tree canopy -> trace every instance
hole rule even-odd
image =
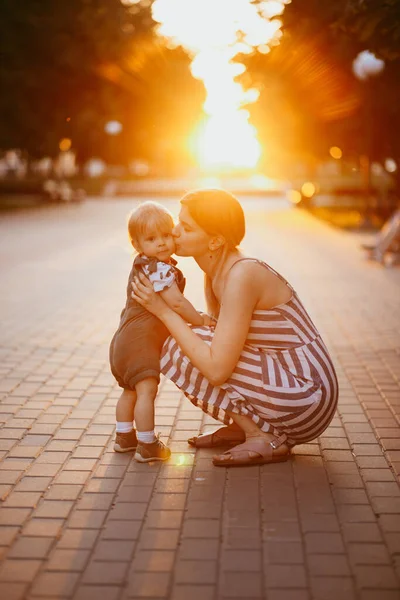
[[[397,53],[399,45],[398,35],[399,19],[390,27],[390,36],[386,38],[389,12],[394,17],[399,5],[399,0],[378,1],[351,1],[321,2],[317,0],[294,0],[286,8],[282,17],[283,25],[281,42],[267,54],[254,53],[246,59],[247,72],[244,79],[248,85],[257,85],[261,90],[259,102],[249,106],[254,124],[259,132],[262,143],[266,149],[265,160],[267,165],[272,153],[285,162],[301,158],[328,159],[330,146],[341,146],[347,156],[356,157],[365,152],[367,128],[372,159],[380,160],[386,157],[400,158],[400,147],[396,132],[399,126],[400,84],[398,76],[400,63]],[[352,62],[361,50],[375,50],[378,55],[386,58],[383,73],[364,82],[358,81],[352,70]]]
[[[3,0],[0,21],[0,50],[1,54],[0,79],[3,92],[0,98],[0,148],[19,147],[34,157],[57,155],[60,138],[71,138],[80,162],[95,154],[111,162],[126,163],[133,158],[149,158],[167,146],[169,138],[179,139],[184,128],[189,129],[194,111],[199,110],[202,100],[202,86],[190,76],[188,57],[180,50],[167,49],[156,36],[149,6],[124,6],[120,0],[73,0],[57,3],[47,0]],[[105,133],[104,126],[108,120],[119,120],[124,128],[115,139]],[[185,91],[187,102],[183,103],[181,89]],[[162,122],[166,115],[169,121],[168,127]],[[172,129],[173,120],[177,126]]]

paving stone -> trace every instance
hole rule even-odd
[[[81,529],[66,529],[63,533],[60,539],[57,544],[58,548],[69,549],[91,549],[94,545],[99,534],[97,530]]]
[[[31,591],[33,597],[37,596],[57,598],[66,597],[70,597],[79,579],[79,575],[75,573],[63,573],[59,572],[55,573],[49,572],[40,574],[38,578],[35,582]]]
[[[398,590],[384,590],[381,589],[377,590],[361,590],[361,600],[398,600],[399,596]]]
[[[175,530],[155,530],[147,529],[141,534],[139,541],[139,548],[143,550],[145,549],[152,550],[171,550],[175,549],[179,538],[179,532]],[[135,521],[130,523],[136,523]]]
[[[357,597],[353,585],[352,579],[349,577],[311,577],[311,588],[313,600],[337,600],[337,598],[341,598],[341,600],[356,600]]]
[[[44,492],[49,486],[52,480],[52,477],[35,477],[25,476],[20,480],[15,489],[16,492],[30,492],[39,491]]]
[[[22,525],[30,515],[32,511],[30,508],[11,508],[3,507],[0,512],[0,525],[4,525],[8,526],[13,525]]]
[[[217,560],[219,549],[219,540],[214,538],[210,539],[187,539],[182,539],[180,546],[181,557],[186,560],[194,559],[199,560]],[[246,555],[246,551],[242,550],[244,556]],[[229,552],[229,550],[225,550],[225,554]]]
[[[0,529],[0,546],[10,546],[19,532],[19,528],[17,527],[13,527],[1,526]]]
[[[270,541],[264,545],[264,560],[269,564],[303,564],[304,560],[302,545],[301,543],[291,542],[276,542]]]
[[[115,562],[94,561],[89,564],[85,571],[83,578],[83,582],[87,583],[98,584],[103,583],[109,585],[113,585],[117,584],[120,585],[124,582],[128,567],[128,563],[123,561]]]
[[[169,583],[171,577],[169,573],[145,573],[137,572],[132,575],[132,578],[129,583],[128,592],[128,597],[141,598],[164,598],[167,596]]]
[[[113,493],[117,491],[119,484],[118,479],[112,479],[103,478],[99,479],[91,479],[86,487],[86,492],[99,493]]]
[[[23,529],[23,534],[26,536],[51,537],[52,538],[58,537],[59,533],[60,533],[65,521],[61,519],[44,519],[34,518],[29,520],[26,524]]]
[[[183,511],[170,511],[166,512],[160,511],[148,511],[145,524],[146,528],[165,529],[180,529],[182,523],[183,515]]]
[[[216,591],[214,586],[208,585],[187,585],[182,584],[173,586],[172,595],[173,600],[186,600],[190,597],[190,600],[214,600]]]
[[[266,585],[268,589],[271,588],[307,588],[307,579],[304,566],[298,565],[270,565],[264,569]]]
[[[186,500],[187,499],[186,494],[162,494],[154,493],[149,504],[149,510],[182,510],[185,508]]]
[[[377,544],[353,543],[348,545],[348,550],[350,559],[353,564],[362,565],[369,564],[371,565],[390,564],[390,558],[386,546],[382,543]]]
[[[0,567],[0,582],[31,582],[34,578],[43,563],[37,560],[6,559]]]
[[[140,521],[122,521],[115,520],[108,522],[102,532],[102,539],[111,540],[136,540],[140,531],[141,523]],[[158,539],[163,537],[167,538],[167,534],[171,535],[171,543],[172,543],[174,531],[148,530],[146,533],[147,538],[151,541],[152,536]],[[157,537],[158,532],[159,534],[158,538]],[[165,544],[168,544],[167,540]]]
[[[152,487],[142,487],[128,486],[119,491],[117,498],[119,502],[148,502],[151,497],[153,492]]]
[[[268,590],[268,600],[310,600],[310,595],[308,590],[302,589],[291,590],[285,589],[280,590],[276,589]]]
[[[339,518],[342,523],[365,523],[374,522],[376,517],[373,511],[370,506],[366,505],[340,505],[338,509]]]
[[[216,583],[217,577],[217,562],[210,560],[195,561],[193,560],[179,560],[175,568],[175,582],[178,584],[212,584]]]
[[[398,580],[395,575],[394,571],[390,566],[376,565],[375,564],[373,569],[370,565],[367,566],[358,566],[354,567],[354,571],[358,587],[362,589],[369,588],[377,588],[381,590],[390,589],[399,589],[399,585]]]
[[[35,508],[37,505],[41,497],[41,492],[12,492],[7,498],[3,504],[4,507],[22,507]]]
[[[57,474],[61,467],[61,464],[35,464],[28,470],[28,475],[32,477],[53,477]]]
[[[90,476],[89,472],[82,471],[78,472],[74,471],[72,472],[62,471],[57,477],[55,481],[56,484],[84,484]]]
[[[94,560],[107,561],[111,562],[116,561],[130,561],[135,546],[135,542],[130,540],[101,540],[97,545],[93,556]]]
[[[386,514],[400,514],[400,498],[396,497],[373,497],[371,501],[372,506],[375,513],[379,515]]]
[[[74,503],[69,501],[48,500],[44,500],[36,510],[35,515],[36,518],[64,518],[68,517]]]
[[[344,488],[336,488],[332,490],[335,501],[338,505],[351,504],[357,504],[355,505],[365,504],[369,505],[370,501],[364,489]]]
[[[385,531],[390,532],[400,532],[400,514],[386,514],[380,515],[379,520],[380,527]]]
[[[183,538],[218,538],[220,535],[220,524],[218,521],[209,519],[192,519],[184,521],[183,526],[183,533],[182,531]]]
[[[116,502],[112,507],[109,516],[109,521],[118,520],[122,521],[125,520],[139,520],[143,519],[147,509],[148,504],[144,503],[123,503],[119,504]]]
[[[122,589],[118,586],[101,586],[86,584],[81,584],[74,595],[74,600],[97,600],[100,598],[103,600],[118,600]]]
[[[15,543],[10,550],[9,555],[10,558],[37,559],[43,559],[47,556],[55,538],[51,537],[34,537],[22,536]]]
[[[8,470],[10,471],[0,471],[0,484],[15,484],[17,480],[21,477],[22,473],[22,471],[12,471]]]
[[[373,497],[386,497],[397,498],[400,502],[400,490],[399,486],[397,482],[379,481],[367,481],[366,484],[367,492]]]
[[[382,541],[382,535],[378,526],[377,523],[357,523],[349,522],[342,525],[344,538],[345,538],[346,542],[367,542],[372,543],[376,542],[378,543]]]
[[[77,508],[84,510],[108,510],[111,506],[114,500],[114,495],[105,493],[100,494],[98,493],[85,493],[80,499],[77,503]]]
[[[53,485],[47,494],[46,497],[47,500],[76,500],[82,490],[82,486],[78,485],[67,485],[61,484],[63,485]]]
[[[307,554],[344,554],[345,550],[342,537],[339,533],[307,533],[305,536],[305,545]]]
[[[258,573],[262,571],[262,556],[260,552],[251,550],[235,550],[223,549],[220,557],[221,567],[222,571],[237,572],[246,572],[248,573],[253,571]],[[215,559],[217,559],[217,553],[215,553]],[[183,556],[183,549],[182,554]]]
[[[67,550],[63,549],[56,549],[51,555],[46,565],[46,570],[51,571],[81,572],[84,570],[90,554],[90,550],[72,549]]]
[[[0,582],[0,597],[9,600],[25,600],[26,596],[27,584],[21,583]]]
[[[89,511],[87,510],[75,510],[72,514],[68,522],[68,528],[87,529],[100,529],[104,522],[108,511],[102,510]]]

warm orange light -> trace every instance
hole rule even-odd
[[[277,43],[281,34],[281,21],[273,17],[281,14],[289,0],[277,0],[255,4],[252,0],[226,0],[217,2],[213,0],[155,0],[152,5],[153,19],[159,23],[157,31],[170,44],[183,47],[192,57],[191,71],[194,77],[202,81],[207,93],[204,109],[204,118],[190,137],[189,142],[190,149],[202,166],[214,168],[252,168],[256,166],[262,153],[255,128],[249,122],[249,114],[245,106],[258,100],[259,91],[255,89],[246,90],[234,79],[246,70],[244,65],[234,61],[239,53],[250,53],[256,47],[263,53],[268,52],[270,43]]]
[[[335,146],[334,146],[330,148],[329,152],[333,159],[339,159],[341,158],[343,154],[341,149],[339,147]]]
[[[68,138],[64,138],[60,140],[59,145],[59,149],[64,152],[68,151],[71,147],[72,143],[71,139]]]
[[[295,190],[289,190],[287,193],[288,200],[294,204],[296,204],[300,203],[302,198],[302,194],[299,191]]]
[[[301,192],[304,197],[311,198],[315,193],[316,189],[315,185],[311,182],[306,182],[302,185],[301,190]]]

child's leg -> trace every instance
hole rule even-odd
[[[128,390],[124,390],[121,395],[117,403],[116,410],[116,437],[114,447],[115,452],[127,452],[136,450],[137,444],[136,432],[133,429],[134,409],[137,395],[135,391]]]
[[[140,462],[164,461],[170,457],[171,452],[155,434],[154,429],[154,405],[158,387],[158,381],[154,378],[148,378],[136,384],[137,399],[135,407],[135,420],[137,431],[138,446],[135,455],[135,459]]]
[[[126,432],[132,430],[133,426],[132,424],[134,419],[134,411],[137,395],[135,391],[127,390],[125,389],[122,393],[117,403],[116,407],[116,411],[117,431],[120,430],[121,432],[125,429],[127,430],[123,432]],[[126,427],[118,427],[118,423],[130,423],[130,429],[126,424]]]
[[[135,385],[137,397],[135,407],[135,418],[136,428],[138,432],[153,432],[154,436],[154,404],[158,388],[158,381],[154,378],[147,378],[140,381]]]

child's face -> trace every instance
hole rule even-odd
[[[175,251],[175,241],[172,235],[172,231],[149,230],[145,235],[139,237],[138,241],[139,245],[139,250],[147,256],[150,257],[154,257],[161,261],[166,261]]]

